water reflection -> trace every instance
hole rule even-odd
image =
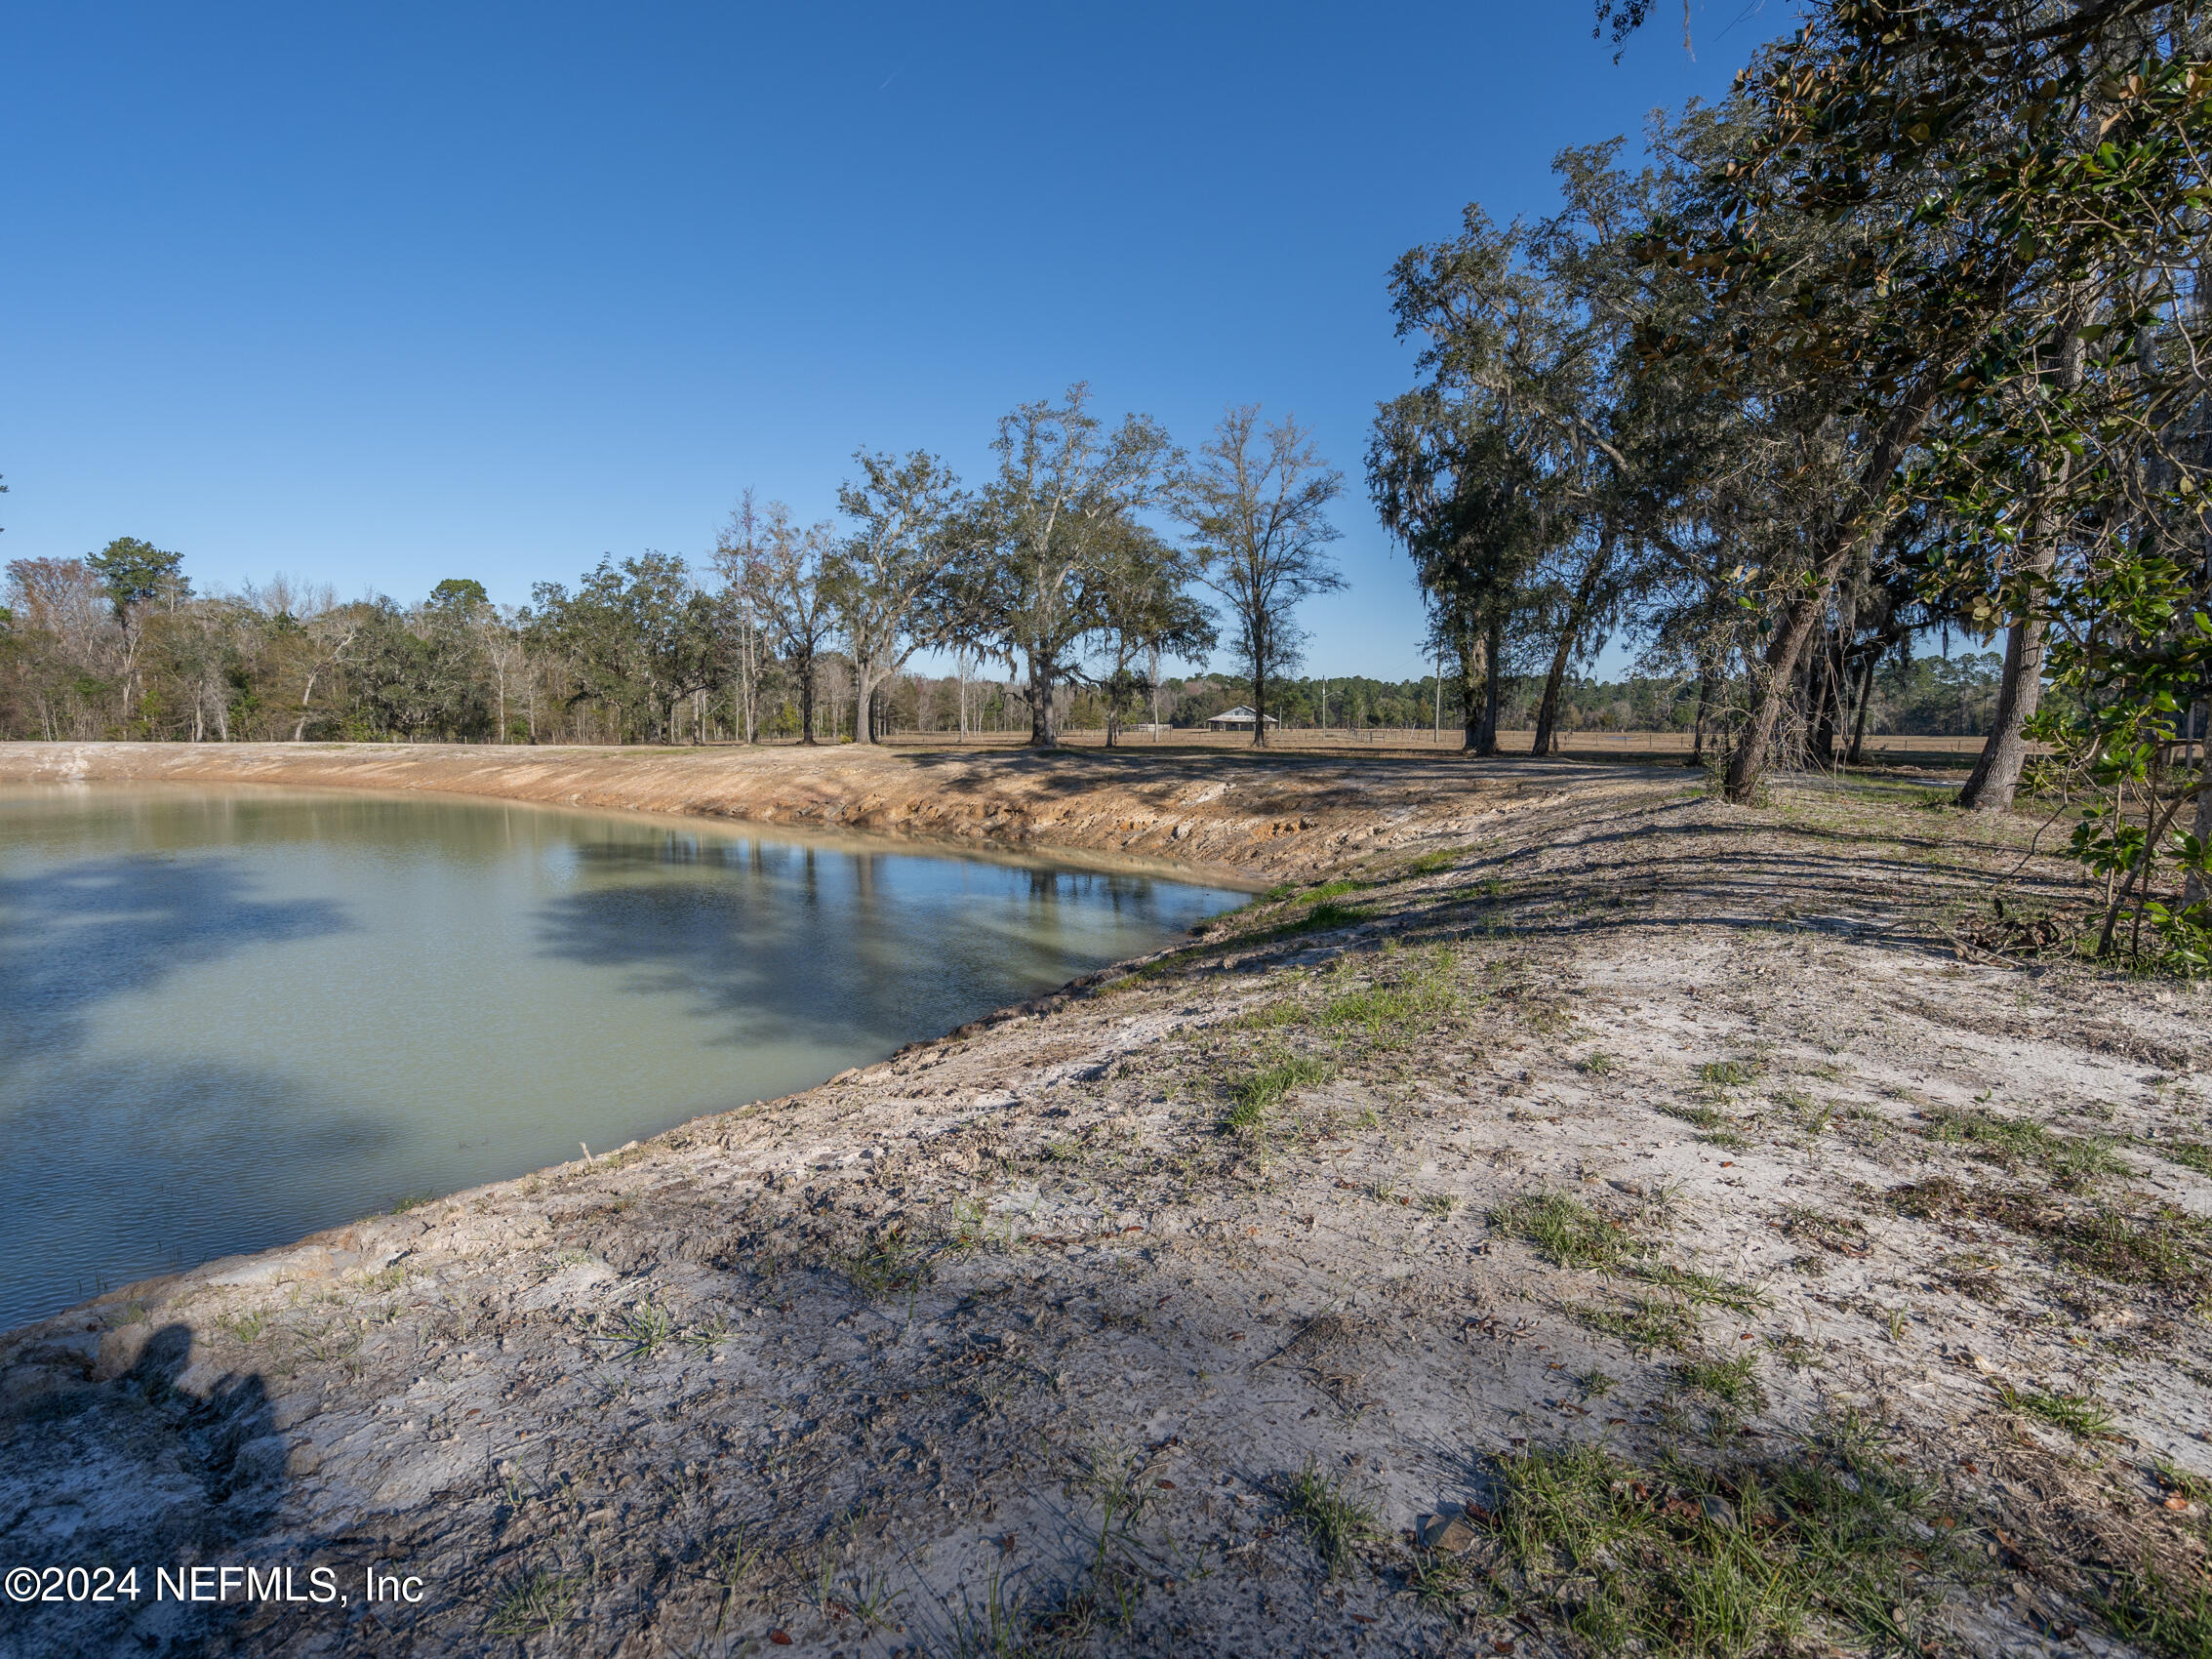
[[[342,906],[324,899],[264,900],[255,897],[244,862],[230,858],[182,860],[141,854],[76,861],[24,877],[0,873],[0,1066],[20,1063],[34,1050],[59,1050],[81,1042],[89,1003],[145,989],[160,979],[235,951],[344,930],[350,924]]]
[[[826,855],[809,846],[710,843],[671,835],[656,843],[596,842],[577,848],[585,867],[623,876],[568,893],[542,910],[542,948],[554,957],[623,971],[626,991],[686,997],[716,1025],[711,1041],[743,1048],[804,1030],[820,1042],[893,1047],[914,1030],[943,1030],[974,1016],[974,988],[994,981],[1048,986],[1068,977],[1068,963],[1110,960],[1118,935],[1128,927],[1162,933],[1188,922],[1160,914],[1159,883],[1130,877],[855,852]]]
[[[1161,942],[1236,897],[1157,880],[757,836],[744,830],[457,799],[176,787],[0,789],[0,1328],[132,1276],[283,1240],[425,1192],[451,1192],[656,1132],[694,1114],[782,1094]]]

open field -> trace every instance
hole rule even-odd
[[[1956,814],[1909,779],[1778,787],[1769,807],[1727,808],[1676,766],[1273,759],[1222,782],[1309,780],[1313,827],[1264,836],[1267,811],[1201,819],[1189,756],[1144,781],[1089,755],[964,760],[956,798],[1032,801],[995,821],[1024,846],[1094,845],[1131,799],[1182,811],[1223,865],[1291,880],[1197,940],[790,1098],[693,1123],[650,1143],[108,1296],[0,1345],[0,1561],[329,1565],[352,1586],[373,1561],[423,1576],[424,1600],[369,1607],[40,1606],[0,1610],[0,1651],[693,1654],[2204,1653],[2212,1472],[2212,997],[2003,954],[1992,896],[2023,916],[2077,910],[2088,898],[2069,867],[2027,855],[2031,823]],[[843,824],[874,772],[811,786]],[[706,773],[636,773],[633,792],[705,790]],[[796,800],[801,779],[781,774],[747,800]]]

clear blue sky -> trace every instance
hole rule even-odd
[[[181,550],[203,588],[287,572],[408,599],[456,575],[520,601],[534,578],[572,580],[603,551],[701,551],[744,485],[825,517],[854,447],[931,448],[979,478],[998,413],[1088,378],[1107,413],[1144,409],[1193,447],[1231,400],[1298,413],[1352,485],[1338,513],[1350,590],[1311,610],[1311,671],[1418,674],[1419,601],[1358,487],[1372,406],[1407,384],[1410,353],[1390,339],[1384,276],[1404,247],[1451,233],[1468,199],[1502,217],[1548,210],[1554,151],[1640,128],[1647,109],[1719,93],[1755,44],[1788,23],[1788,8],[1697,10],[1698,60],[1687,59],[1669,13],[1615,65],[1584,0],[1457,4],[1300,6],[133,5],[35,6],[14,14],[0,69],[0,146],[9,179],[0,260],[0,558],[78,554],[127,533]]]

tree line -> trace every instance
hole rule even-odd
[[[2072,847],[2108,889],[2101,944],[2111,950],[2123,915],[2199,965],[2212,965],[2207,856],[2212,807],[2199,741],[2212,672],[2212,406],[2204,352],[2212,24],[2185,0],[1820,0],[1797,32],[1757,54],[1725,100],[1653,121],[1646,165],[1626,166],[1619,138],[1561,152],[1557,213],[1504,224],[1470,204],[1455,234],[1404,254],[1388,281],[1398,334],[1420,346],[1413,386],[1380,408],[1365,463],[1375,506],[1414,562],[1439,652],[1460,678],[1470,749],[1495,751],[1507,680],[1516,670],[1542,675],[1534,748],[1553,745],[1568,671],[1616,634],[1636,640],[1644,668],[1691,685],[1730,800],[1751,802],[1776,765],[1830,766],[1860,741],[1884,663],[1931,627],[1958,627],[2003,648],[1988,741],[1959,802],[2005,811],[2038,744],[2091,805]],[[1609,0],[1598,12],[1622,42],[1644,20],[1649,0]],[[2155,872],[2184,877],[2180,906]]]
[[[782,730],[806,743],[847,729],[864,744],[877,738],[889,689],[925,650],[958,660],[958,718],[967,717],[969,669],[1003,668],[995,708],[1019,702],[1035,745],[1054,746],[1076,697],[1104,710],[1109,738],[1156,698],[1166,665],[1226,649],[1263,703],[1302,652],[1298,605],[1343,584],[1326,552],[1338,534],[1327,513],[1344,485],[1294,419],[1267,422],[1256,407],[1232,407],[1194,457],[1143,415],[1108,425],[1079,384],[1063,398],[1021,405],[998,423],[992,475],[971,490],[932,453],[858,453],[834,520],[802,525],[785,506],[744,493],[701,564],[658,551],[603,560],[574,584],[538,583],[526,606],[496,606],[475,580],[446,580],[418,604],[378,597],[340,603],[328,588],[281,581],[232,593],[195,594],[179,554],[128,537],[82,558],[10,561],[0,629],[0,732],[51,738],[358,738],[676,742],[720,731],[748,742]]]

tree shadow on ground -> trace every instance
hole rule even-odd
[[[1486,936],[1503,940],[1571,939],[1626,929],[1660,933],[1718,928],[1744,933],[1821,932],[1870,939],[1909,956],[1953,960],[1957,951],[1945,930],[1945,911],[1985,903],[2002,878],[2006,896],[2052,905],[2080,897],[2079,881],[2014,868],[2018,849],[1988,848],[1991,869],[1958,868],[1855,851],[1861,845],[1960,851],[1956,845],[1765,820],[1717,823],[1657,803],[1635,814],[1631,823],[1600,833],[1548,835],[1539,820],[1522,821],[1514,843],[1460,868],[1465,885],[1408,891],[1390,904],[1387,885],[1375,893],[1387,932],[1404,939]],[[1311,949],[1336,929],[1299,930],[1250,939],[1273,956]],[[1588,852],[1594,856],[1550,869],[1538,866],[1548,852]]]
[[[1010,774],[1047,797],[1080,794],[1098,789],[1102,773],[1115,774],[1126,786],[1162,788],[1221,781],[1224,772],[1281,781],[1334,779],[1347,801],[1366,789],[1414,790],[1436,793],[1465,788],[1471,782],[1494,787],[1586,783],[1619,778],[1621,762],[1525,757],[1480,757],[1450,749],[1431,754],[1243,750],[1173,750],[1086,749],[934,751],[905,755],[906,763],[933,774],[933,785],[951,796],[991,792]],[[1304,793],[1310,803],[1328,799]],[[1679,768],[1651,768],[1677,775]]]

